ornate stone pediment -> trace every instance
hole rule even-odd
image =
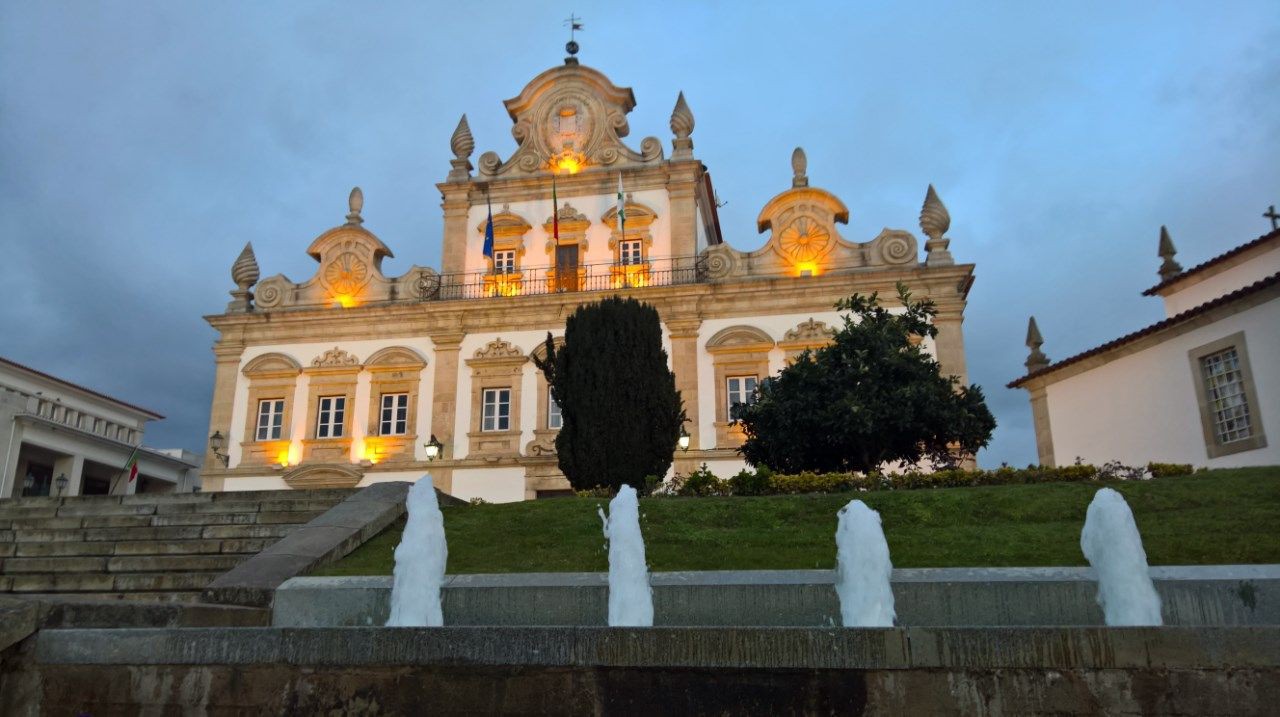
[[[636,105],[631,89],[616,87],[602,72],[582,65],[564,65],[547,70],[532,80],[517,97],[507,100],[505,105],[514,125],[512,133],[520,147],[504,162],[496,152],[485,152],[479,159],[479,171],[482,176],[520,176],[548,172],[554,156],[568,151],[585,161],[586,166],[618,166],[652,164],[662,160],[661,142],[655,137],[644,138],[639,153],[627,147],[621,140],[629,134],[627,115]]]
[[[784,334],[783,342],[810,343],[822,343],[831,339],[835,334],[835,330],[829,327],[823,322],[810,318]]]
[[[312,367],[319,368],[356,367],[360,366],[360,362],[358,358],[351,354],[335,346],[334,348],[326,351],[312,361]]]
[[[745,325],[736,325],[720,330],[707,341],[706,350],[711,353],[733,351],[751,351],[770,350],[775,344],[774,340],[762,330],[756,327]]]
[[[296,375],[301,372],[302,368],[300,364],[290,356],[280,353],[268,353],[254,358],[247,363],[243,369],[243,373],[248,376],[262,377],[276,375]]]
[[[371,368],[378,367],[401,368],[421,368],[426,366],[426,360],[416,351],[410,348],[401,346],[394,346],[379,350],[366,361],[365,366]]]
[[[477,350],[474,355],[474,359],[500,359],[521,358],[525,356],[520,348],[504,340],[499,337]]]
[[[363,477],[363,472],[349,465],[335,464],[305,464],[285,473],[282,478],[290,488],[297,489],[332,488],[348,488],[355,487]]]

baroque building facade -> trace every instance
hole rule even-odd
[[[534,362],[548,334],[562,336],[566,317],[578,306],[612,294],[629,295],[655,306],[662,319],[666,350],[688,413],[689,448],[676,452],[674,470],[684,472],[704,462],[721,475],[739,470],[741,433],[729,420],[732,404],[751,400],[755,385],[805,349],[823,345],[841,321],[833,304],[855,292],[892,292],[899,280],[938,304],[938,337],[925,343],[947,373],[966,381],[962,323],[974,266],[955,263],[948,249],[949,215],[930,186],[920,218],[925,247],[908,231],[890,228],[862,243],[840,235],[850,211],[840,198],[809,183],[804,150],[793,151],[791,182],[758,213],[757,228],[768,237],[760,249],[740,252],[722,238],[710,173],[693,152],[694,116],[681,93],[670,118],[671,153],[653,136],[633,148],[625,143],[634,94],[572,57],[535,77],[506,107],[517,147],[509,157],[486,151],[472,164],[475,143],[464,115],[451,139],[451,170],[438,187],[443,201],[443,254],[439,270],[415,265],[397,277],[381,270],[392,249],[364,226],[362,192],[352,190],[346,222],[319,235],[306,250],[319,264],[315,276],[297,283],[280,274],[262,280],[250,245],[231,270],[237,287],[225,312],[205,318],[220,333],[214,348],[216,371],[204,484],[209,491],[361,485],[384,480],[416,480],[428,470],[439,488],[460,497],[505,502],[567,490],[553,451],[559,413]],[[486,248],[486,224],[492,211],[492,248]]]

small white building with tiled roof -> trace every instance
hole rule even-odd
[[[1280,230],[1273,231],[1185,271],[1174,259],[1175,250],[1167,231],[1161,229],[1159,283],[1143,293],[1163,298],[1166,319],[1066,359],[1052,363],[1040,350],[1043,340],[1033,317],[1027,332],[1027,374],[1008,384],[1010,388],[1025,388],[1030,395],[1039,460],[1044,465],[1065,465],[1080,459],[1097,465],[1115,459],[1132,466],[1154,461],[1221,467],[1280,464],[1280,446],[1274,434],[1280,427]]]

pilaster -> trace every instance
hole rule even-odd
[[[701,449],[699,425],[698,367],[697,362],[697,342],[702,321],[700,318],[678,318],[665,321],[669,333],[672,353],[671,358],[676,387],[680,392],[688,421],[684,426],[690,437],[690,449]],[[696,468],[695,460],[685,458],[685,453],[677,449],[675,456],[675,465],[677,473],[688,473]]]
[[[83,455],[72,455],[58,457],[53,464],[53,477],[56,483],[51,486],[51,495],[59,496],[56,485],[57,476],[65,475],[68,481],[66,488],[61,494],[62,497],[82,495],[81,489],[84,460]]]
[[[934,339],[937,357],[943,376],[956,376],[961,386],[969,385],[962,328],[963,320],[963,306],[952,309],[942,307],[933,321],[939,332]]]
[[[1036,436],[1036,444],[1039,463],[1043,466],[1056,466],[1055,460],[1047,398],[1047,391],[1044,385],[1028,387],[1032,412],[1033,424]]]
[[[235,390],[237,383],[239,366],[244,347],[238,342],[231,343],[220,340],[214,345],[215,373],[209,427],[205,436],[206,448],[202,470],[202,490],[211,491],[222,491],[224,479],[216,473],[226,468],[207,446],[208,437],[219,431],[226,438],[227,450],[240,433],[233,431],[231,424]]]
[[[670,205],[670,224],[671,256],[684,257],[696,254],[697,222],[697,184],[701,174],[701,163],[697,161],[686,161],[682,162],[671,162],[667,187]]]
[[[461,332],[431,334],[435,355],[433,389],[430,429],[424,437],[424,444],[433,434],[444,448],[441,458],[449,461],[458,457],[454,437],[456,423],[457,393],[460,344],[465,334]],[[446,492],[452,492],[451,469],[439,468],[431,471],[435,486]]]
[[[448,275],[465,271],[465,263],[468,234],[467,217],[470,206],[469,193],[470,183],[438,184],[442,195],[443,225],[442,250],[442,264],[441,273]]]

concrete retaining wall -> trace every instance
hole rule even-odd
[[[420,628],[49,630],[38,635],[33,660],[41,711],[50,714],[182,713],[353,714],[512,713],[533,714],[803,713],[876,714],[1263,714],[1280,701],[1280,628],[732,628],[451,627]]]
[[[1004,569],[895,569],[893,582],[899,626],[1103,625],[1093,570],[1087,568],[1012,568]],[[657,626],[832,626],[841,624],[832,571],[740,571],[657,573],[651,575]],[[605,625],[607,614],[607,575],[600,573],[449,575],[443,594],[445,625]],[[1152,567],[1166,625],[1280,625],[1280,566],[1276,565],[1241,566]],[[384,625],[388,615],[391,577],[354,577],[293,578],[276,592],[272,625],[284,627],[363,626]]]

